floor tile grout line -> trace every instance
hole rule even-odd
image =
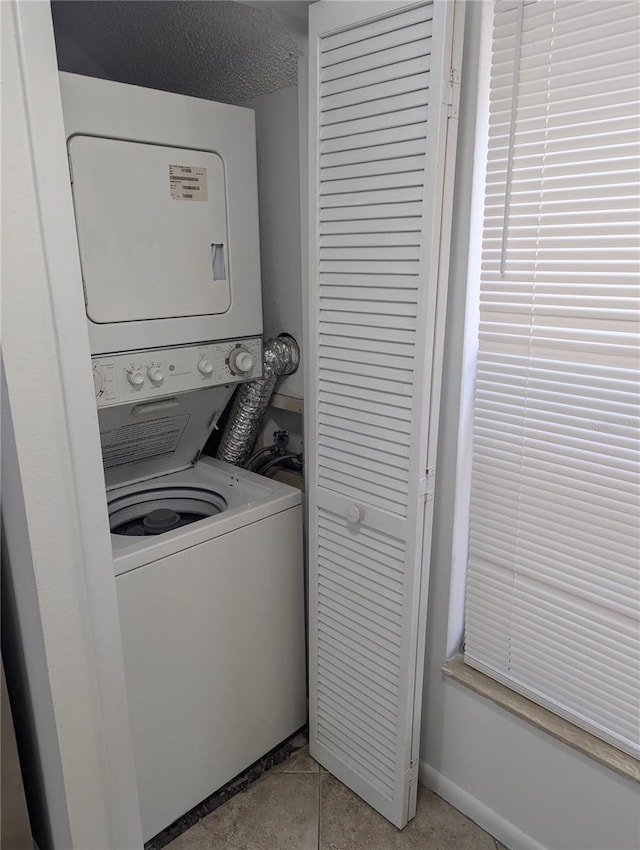
[[[351,791],[336,780],[319,766],[318,771],[311,773],[307,771],[294,770],[290,772],[272,776],[277,785],[282,785],[282,777],[288,777],[291,782],[295,779],[295,787],[304,787],[304,800],[305,820],[309,827],[308,839],[311,843],[304,846],[312,849],[314,843],[311,839],[310,827],[312,823],[312,814],[313,804],[308,797],[308,789],[312,781],[310,777],[315,775],[317,785],[316,818],[316,841],[314,850],[329,850],[329,847],[336,848],[344,845],[336,833],[337,844],[333,843],[335,829],[340,827],[340,820],[349,808],[349,801],[356,802],[357,806],[351,814],[347,815],[347,820],[354,818],[354,824],[360,823],[369,824],[371,828],[379,829],[375,822],[377,820],[383,821],[381,816],[377,814]],[[458,820],[458,827],[463,827],[464,836],[464,846],[485,847],[495,850],[508,850],[494,835],[488,834],[472,821],[440,798],[427,792],[432,803],[438,803],[433,811],[441,810],[453,821]],[[215,847],[219,850],[238,850],[242,847],[252,846],[258,850],[258,845],[248,845],[244,841],[240,844],[225,831],[224,836],[219,836],[223,842],[219,844],[216,839],[214,846],[207,840],[205,846],[211,850]],[[252,785],[256,787],[264,780],[268,780],[268,771],[258,781],[245,788],[243,793],[237,794],[207,818],[202,820],[207,820],[214,816],[226,806],[233,807],[233,802],[245,794],[251,794]],[[195,843],[182,842],[182,834],[175,839],[181,842],[175,850],[195,850],[202,845],[198,833],[193,832]],[[393,841],[390,837],[386,846],[406,847],[404,838],[409,839],[409,832],[402,838],[398,838],[399,843],[396,843],[396,830],[393,828]],[[325,843],[322,833],[324,821],[322,813],[326,805],[328,810],[327,833],[328,837]],[[278,846],[277,842],[266,845],[260,839],[259,850],[273,850]],[[328,788],[327,800],[324,799],[324,775],[326,775]],[[339,789],[342,793],[342,798],[336,801],[334,792]],[[419,835],[425,838],[423,834],[424,823],[419,830]],[[424,847],[433,846],[430,837]],[[466,844],[469,837],[474,839],[473,845]],[[262,801],[267,807],[265,811],[269,811],[269,804],[266,799]],[[366,845],[358,844],[359,850],[366,850]],[[440,827],[446,830],[447,824],[444,820]],[[384,828],[389,829],[391,824],[381,823]],[[474,835],[475,830],[479,831],[484,837]],[[338,817],[338,824],[334,823],[334,817],[337,813]],[[376,847],[383,846],[374,841]],[[348,843],[352,850],[355,845]],[[485,838],[489,840],[485,846],[484,842]],[[423,805],[428,804],[425,797]],[[201,821],[192,828],[200,826]],[[286,783],[285,791],[290,785]],[[190,830],[186,830],[184,834],[188,834]],[[420,801],[418,807],[418,814],[420,809]],[[412,840],[410,846],[415,846]],[[311,812],[308,807],[310,801]],[[432,832],[432,825],[428,828]],[[301,850],[297,846],[294,850]],[[301,777],[306,778],[302,782]],[[468,832],[467,827],[472,829]]]

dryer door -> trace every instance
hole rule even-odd
[[[228,310],[231,304],[224,164],[216,153],[76,134],[68,141],[78,237],[88,318],[94,323],[107,324],[221,314]]]

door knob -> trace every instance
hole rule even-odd
[[[345,511],[345,515],[348,522],[355,524],[360,522],[362,520],[363,514],[362,510],[358,506],[354,504],[349,504]]]

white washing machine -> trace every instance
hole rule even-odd
[[[151,838],[300,728],[306,719],[303,551],[301,494],[296,489],[199,454],[235,387],[228,370],[230,354],[241,350],[259,358],[260,340],[248,340],[94,357],[94,370],[134,754],[144,840]],[[131,374],[147,375],[154,367],[167,374],[162,395],[148,378],[141,386],[131,384]],[[203,361],[213,366],[214,378],[202,374]],[[215,387],[202,385],[213,380],[228,381]]]
[[[189,469],[109,488],[108,497],[132,735],[144,840],[150,839],[302,726],[306,718],[301,495],[293,489],[205,456]],[[162,532],[163,523],[176,523],[175,529]],[[144,522],[155,527],[145,532]]]
[[[237,383],[261,377],[262,334],[254,122],[249,110],[62,73],[61,86],[111,528],[133,744],[144,839],[152,837],[301,727],[306,721],[304,607],[301,496],[298,490],[200,455]]]
[[[301,727],[306,719],[302,519],[301,495],[297,490],[205,456],[194,461],[194,449],[203,445],[233,387],[223,386],[118,404],[99,396],[98,404],[132,736],[144,839],[148,840]],[[190,380],[198,386],[201,346],[181,349],[183,383],[187,382],[185,362],[191,359]],[[101,371],[110,360],[116,374],[124,375],[130,355],[101,358]]]

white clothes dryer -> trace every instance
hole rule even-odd
[[[75,216],[92,355],[260,335],[262,331],[255,126],[254,111],[211,101],[61,72],[60,81]]]

